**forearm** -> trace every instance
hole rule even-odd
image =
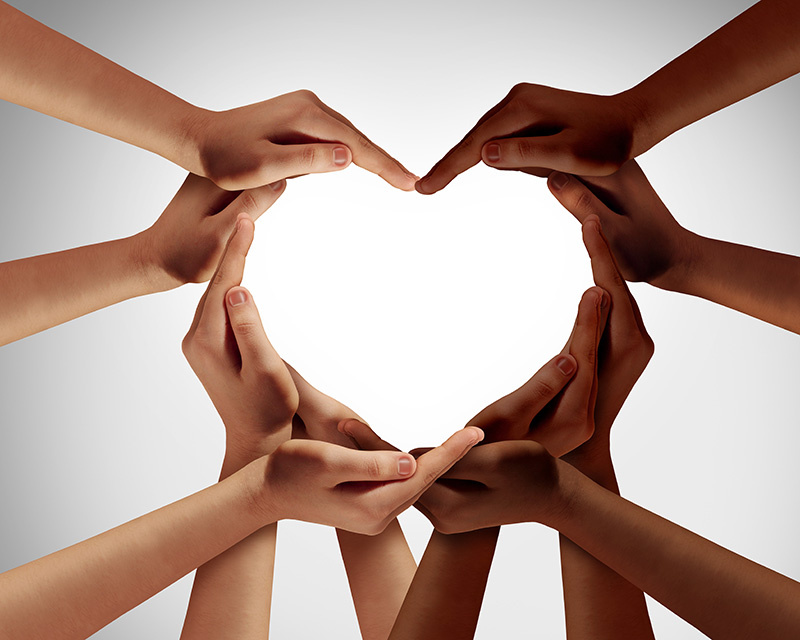
[[[686,52],[622,95],[638,106],[642,117],[635,131],[632,157],[639,155],[674,132],[712,113],[800,72],[800,4],[793,0],[762,0]]]
[[[265,462],[257,462],[227,480],[177,502],[83,542],[0,575],[0,617],[3,621],[3,637],[10,639],[74,639],[87,637],[121,615],[274,519],[265,509],[255,507],[254,497],[262,490]]]
[[[155,266],[143,260],[137,236],[9,262],[0,265],[0,344],[5,344],[127,299],[177,286]]]
[[[450,640],[471,639],[475,632],[500,529],[496,527],[459,534],[447,535],[434,531],[390,635],[391,640],[417,640],[446,638]]]
[[[800,635],[800,611],[796,606],[800,598],[800,584],[731,552],[627,501],[596,484],[565,463],[559,462],[560,481],[565,498],[564,509],[554,524],[564,535],[638,588],[647,593],[711,638],[785,638]]]
[[[644,638],[654,638],[643,592],[574,543],[561,533],[559,537],[567,637],[571,640],[589,639],[596,640],[623,638],[634,640]],[[571,464],[611,492],[620,495],[610,454],[595,456],[591,461],[575,460]]]
[[[691,247],[688,258],[680,265],[652,284],[661,288],[701,297],[800,334],[800,257],[788,255],[702,237],[692,234],[685,244]]]
[[[181,636],[182,640],[216,639],[263,640],[269,637],[270,615],[277,533],[277,523],[272,523],[256,531],[243,540],[199,567],[196,573]],[[251,462],[251,457],[236,458],[226,454],[220,479],[222,481]]]
[[[0,2],[0,98],[18,104],[152,151],[196,173],[202,171],[198,148],[191,135],[204,112],[4,3]]]
[[[416,571],[416,563],[404,537],[399,523],[396,519],[378,536],[365,536],[337,529],[337,535],[363,640],[387,640]]]

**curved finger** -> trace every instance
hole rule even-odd
[[[270,184],[242,191],[237,197],[215,216],[218,220],[233,224],[240,214],[245,214],[255,221],[278,200],[285,190],[286,186],[286,180],[279,180]]]
[[[398,451],[400,450],[382,439],[366,424],[356,419],[348,419],[338,422],[338,428],[340,432],[350,437],[361,450],[373,451],[380,450]]]
[[[581,223],[590,215],[596,215],[602,221],[618,214],[612,211],[584,184],[577,177],[558,171],[554,171],[548,176],[547,185],[554,197]]]
[[[227,312],[224,300],[229,289],[240,284],[243,276],[246,257],[254,237],[254,223],[247,214],[242,213],[238,215],[233,231],[215,272],[197,308],[189,336],[201,328],[216,340],[220,340],[224,337],[227,326]]]

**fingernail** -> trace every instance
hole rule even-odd
[[[413,465],[412,460],[406,457],[398,459],[398,474],[402,476],[407,476],[411,474]]]
[[[228,295],[228,301],[231,306],[235,307],[247,302],[247,295],[245,291],[241,289],[238,289]]]
[[[550,174],[549,179],[549,183],[552,188],[556,190],[560,190],[568,183],[569,177],[563,173],[555,171]]]
[[[600,305],[603,309],[607,307],[608,305],[609,298],[606,292],[604,290],[601,294],[601,301]]]
[[[272,190],[276,192],[281,190],[284,184],[284,180],[280,180],[275,182],[268,185]]]
[[[336,166],[343,166],[347,164],[348,160],[348,153],[346,148],[342,147],[335,147],[333,150],[333,161]]]
[[[415,184],[415,188],[418,193],[425,194],[429,194],[426,186],[428,182],[428,178],[423,178],[418,180]]]
[[[559,370],[565,375],[570,375],[574,372],[575,368],[574,362],[569,358],[562,356],[556,361],[556,365]]]
[[[496,162],[500,160],[500,149],[499,144],[493,143],[486,146],[486,155],[487,159],[491,162]]]

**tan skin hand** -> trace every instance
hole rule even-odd
[[[206,282],[215,271],[239,214],[245,213],[255,220],[276,201],[285,189],[285,182],[281,181],[261,187],[240,192],[225,191],[206,179],[190,173],[181,187],[157,221],[148,229],[137,236],[142,264],[157,266],[159,275],[165,282],[165,288],[178,286],[188,282]]]
[[[298,392],[288,370],[266,336],[256,307],[249,292],[240,286],[243,274],[247,252],[253,240],[254,224],[244,213],[238,219],[235,230],[217,270],[198,307],[192,326],[183,342],[183,349],[187,359],[206,389],[225,424],[227,436],[227,457],[234,456],[239,463],[246,463],[272,451],[291,437],[291,422],[298,405]]]
[[[257,186],[300,175],[341,170],[353,163],[381,177],[394,187],[408,191],[413,190],[416,177],[353,126],[351,122],[325,104],[312,91],[300,90],[258,103],[221,112],[203,112],[193,124],[189,137],[198,139],[204,175],[225,189],[238,189]]]
[[[442,189],[457,176],[481,161],[494,168],[519,170],[538,175],[547,175],[552,169],[585,175],[607,175],[614,172],[631,157],[637,114],[636,106],[625,96],[602,96],[562,90],[535,84],[522,83],[515,86],[501,102],[483,116],[468,134],[435,165],[415,186],[420,193],[431,194]]]
[[[642,281],[659,286],[660,282],[670,279],[677,272],[687,269],[693,255],[696,236],[679,225],[652,187],[636,161],[630,160],[614,175],[602,178],[578,177],[560,173],[552,173],[548,180],[550,190],[563,206],[581,223],[590,215],[597,215],[624,278],[629,281]]]
[[[594,410],[597,382],[597,351],[605,324],[608,296],[599,288],[595,287],[587,291],[581,300],[573,332],[561,355],[553,359],[541,369],[522,387],[485,408],[468,423],[484,428],[487,442],[512,439],[526,439],[538,441],[555,456],[562,456],[590,438],[594,430]]]

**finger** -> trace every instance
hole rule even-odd
[[[485,442],[496,442],[502,440],[518,439],[527,435],[530,423],[538,413],[556,397],[572,378],[578,366],[575,358],[567,352],[554,357],[520,388],[489,406],[469,422],[480,427],[485,431]]]
[[[359,449],[369,451],[383,450],[396,451],[400,450],[383,440],[366,424],[356,419],[347,419],[339,422],[338,427],[339,431],[350,437],[355,442]]]
[[[388,504],[398,505],[392,510],[395,516],[414,504],[417,500],[436,480],[443,473],[466,454],[470,449],[483,439],[483,433],[479,428],[470,426],[455,433],[442,444],[423,455],[417,461],[417,473],[407,482],[385,488]]]
[[[268,156],[260,176],[261,182],[265,184],[274,182],[284,178],[314,173],[322,173],[343,170],[352,162],[352,154],[349,148],[341,143],[281,144],[266,142],[270,145]]]
[[[503,103],[485,115],[473,129],[437,163],[416,185],[417,191],[423,194],[432,194],[444,188],[457,176],[482,161],[482,149],[487,141],[526,129],[537,121],[533,114],[516,110],[512,111],[505,108]]]
[[[637,304],[631,294],[624,279],[621,274],[608,244],[603,236],[599,217],[590,214],[584,221],[582,229],[584,244],[590,257],[595,284],[608,292],[611,298],[611,315],[614,319],[615,330],[628,331],[643,329],[643,325]]]
[[[231,288],[240,284],[243,276],[245,260],[254,236],[254,222],[245,214],[241,214],[237,219],[235,226],[218,266],[204,294],[199,303],[189,334],[194,333],[202,327],[212,339],[221,340],[225,334],[227,325],[227,312],[224,301],[225,295]]]
[[[415,183],[419,178],[408,170],[384,150],[369,139],[346,118],[323,103],[319,103],[321,107],[336,123],[325,123],[326,127],[330,127],[330,131],[320,132],[322,138],[339,140],[349,146],[352,152],[354,164],[377,175],[396,188],[406,191],[413,191]]]
[[[572,173],[583,173],[586,165],[577,161],[568,142],[566,133],[562,132],[551,135],[529,135],[491,140],[484,145],[481,152],[481,157],[484,163],[492,167],[502,169],[545,168],[561,172]]]
[[[242,369],[255,369],[267,372],[278,371],[284,368],[283,362],[268,339],[266,334],[257,308],[249,291],[243,287],[234,287],[226,294],[226,302],[230,324],[232,329],[241,358]]]
[[[233,225],[240,214],[245,214],[255,221],[268,209],[275,203],[285,190],[286,180],[279,180],[268,185],[243,191],[223,210],[217,214],[218,221]]]
[[[587,186],[582,183],[577,177],[559,171],[555,171],[549,175],[547,183],[552,194],[581,224],[590,215],[596,215],[602,221],[617,215],[598,199]]]
[[[433,449],[433,447],[419,447],[421,448],[416,448],[409,451],[409,454],[417,459],[421,456],[427,453]]]
[[[499,480],[506,479],[515,465],[529,466],[534,458],[548,455],[545,449],[539,443],[530,441],[504,441],[484,445],[473,449],[446,472],[440,476],[440,480],[456,480],[476,482],[488,486],[493,486]]]
[[[332,445],[336,447],[328,453],[324,474],[328,482],[333,485],[351,482],[389,482],[397,480],[404,480],[414,475],[417,468],[417,461],[407,453],[390,451],[360,451],[338,446]]]

